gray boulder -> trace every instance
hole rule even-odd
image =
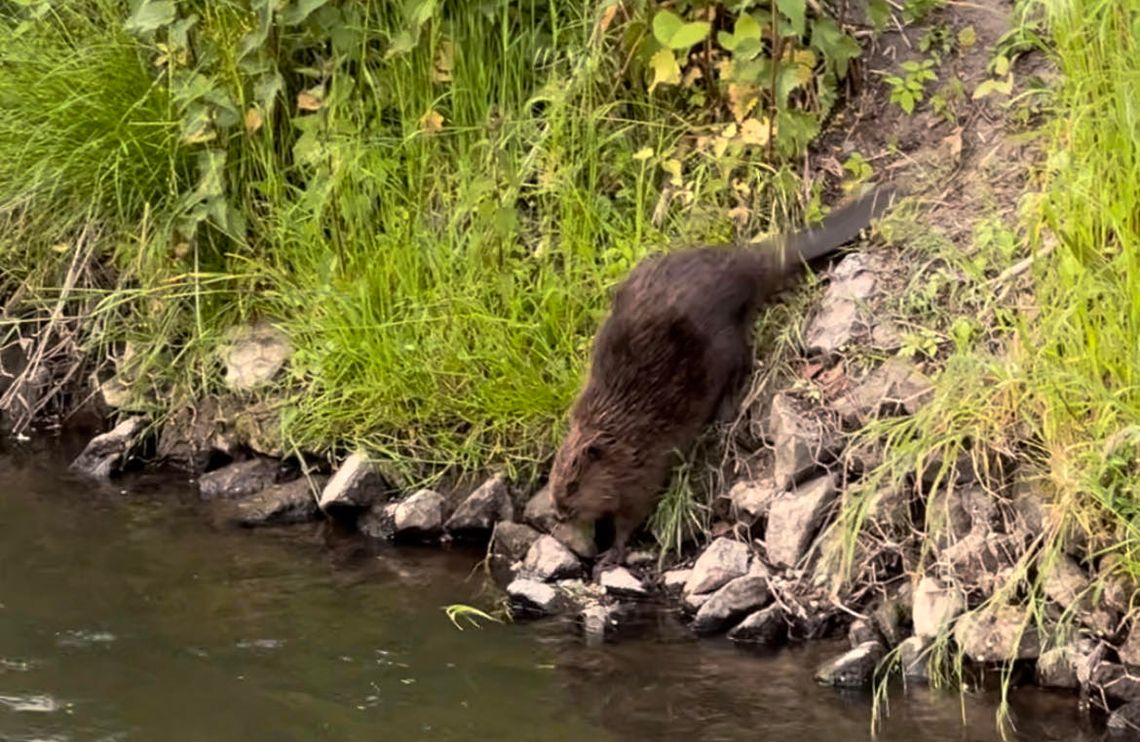
[[[304,477],[285,483],[273,485],[255,494],[234,502],[234,520],[241,525],[250,527],[261,526],[286,525],[309,522],[320,518],[320,511],[316,501],[316,494],[327,478],[317,475],[312,477],[312,481]]]
[[[356,525],[358,531],[367,537],[384,540],[393,540],[396,535],[395,515],[399,503],[376,502],[358,518]]]
[[[506,590],[513,613],[521,615],[531,614],[546,615],[558,612],[562,607],[561,597],[554,587],[540,581],[528,579],[516,579],[509,584]]]
[[[627,569],[621,566],[606,571],[601,574],[599,581],[606,594],[621,597],[643,597],[649,593],[644,584]]]
[[[926,576],[920,581],[913,594],[912,617],[915,635],[921,639],[932,640],[949,627],[952,622],[966,609],[965,595],[958,588],[942,584],[939,580],[931,576]]]
[[[81,453],[70,465],[71,469],[96,479],[106,480],[125,463],[139,436],[146,426],[146,420],[140,416],[134,416],[122,420],[110,431],[93,437]]]
[[[1113,711],[1110,715],[1106,725],[1111,737],[1127,735],[1133,739],[1140,737],[1140,701],[1134,701],[1125,704]]]
[[[1091,688],[1113,700],[1123,702],[1135,702],[1140,701],[1140,675],[1119,664],[1110,662],[1098,662],[1090,675],[1090,684]],[[1078,664],[1078,677],[1080,677],[1080,668]]]
[[[821,422],[803,413],[793,399],[785,394],[778,394],[773,399],[770,407],[768,428],[773,440],[774,452],[773,487],[779,490],[786,490],[823,462],[831,446],[827,439],[826,432]]]
[[[528,576],[543,581],[547,581],[577,577],[581,574],[581,564],[577,557],[558,540],[548,535],[541,535],[528,549],[523,565],[523,572]]]
[[[955,625],[953,633],[957,644],[971,660],[981,663],[998,663],[1013,657],[1017,659],[1033,659],[1039,655],[1039,642],[1035,626],[1024,608],[1007,605],[999,605],[981,609],[962,615]]]
[[[393,515],[396,537],[424,537],[437,535],[442,529],[445,498],[440,493],[425,489],[417,492],[395,506]]]
[[[508,564],[523,560],[531,547],[542,535],[535,529],[527,525],[510,521],[501,521],[495,525],[492,535],[490,549],[492,555],[503,560]]]
[[[810,355],[831,356],[858,338],[869,333],[868,317],[863,305],[874,292],[877,281],[869,255],[854,253],[843,258],[831,273],[831,281],[820,303],[818,310],[807,325],[804,336],[806,352]]]
[[[783,610],[779,605],[773,604],[752,613],[728,632],[727,638],[735,643],[770,647],[780,645],[787,637],[788,625]]]
[[[1081,622],[1098,634],[1103,636],[1115,632],[1117,618],[1115,612],[1103,606],[1093,606],[1090,596],[1091,579],[1073,558],[1062,553],[1052,563],[1045,573],[1042,587],[1047,597],[1064,609],[1076,606],[1080,613]]]
[[[911,362],[897,358],[892,358],[883,363],[852,389],[832,403],[832,407],[850,424],[862,425],[884,414],[914,413],[931,398],[933,387],[929,379]]]
[[[232,329],[222,350],[222,357],[226,368],[224,381],[231,390],[242,391],[254,389],[271,381],[283,367],[293,352],[287,336],[266,322],[259,322],[252,325]]]
[[[853,648],[870,641],[881,641],[881,638],[872,621],[860,618],[853,621],[848,630],[848,641],[851,647]]]
[[[724,537],[713,541],[697,560],[692,569],[684,589],[686,596],[713,592],[732,580],[748,572],[751,556],[747,544]]]
[[[875,670],[885,654],[885,649],[882,644],[873,641],[864,643],[821,665],[815,672],[815,679],[822,684],[840,687],[863,687],[870,684]]]
[[[721,630],[745,616],[765,606],[771,599],[766,578],[754,575],[746,575],[732,580],[716,591],[699,609],[692,623],[692,630],[699,634],[710,634]]]
[[[320,496],[319,506],[325,512],[333,515],[343,512],[357,512],[371,508],[373,504],[386,500],[392,491],[386,482],[378,467],[361,451],[357,451],[348,456],[328,482]]]
[[[231,464],[203,475],[198,482],[199,496],[206,500],[230,500],[243,498],[257,493],[276,483],[278,463],[271,459],[258,457]]]
[[[794,567],[805,554],[828,511],[838,494],[832,476],[828,475],[811,481],[776,499],[770,506],[765,538],[768,559],[774,566]]]
[[[731,487],[726,497],[731,504],[732,513],[737,521],[751,526],[758,520],[767,515],[770,504],[781,492],[770,479],[759,481],[744,481],[738,482]]]
[[[899,658],[902,672],[905,677],[915,679],[927,679],[929,675],[927,650],[929,645],[925,640],[917,636],[911,636],[899,644]]]
[[[445,523],[445,530],[458,535],[489,533],[497,522],[514,520],[514,507],[507,488],[505,478],[501,475],[496,475],[488,480],[468,496]]]
[[[549,487],[543,487],[534,495],[528,501],[524,508],[523,521],[528,524],[542,531],[549,533],[558,523],[553,500],[550,494]]]
[[[666,591],[675,593],[683,591],[692,574],[692,569],[674,569],[665,572],[662,576],[662,584]]]

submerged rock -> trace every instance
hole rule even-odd
[[[365,536],[376,539],[391,540],[395,538],[396,532],[395,516],[398,503],[392,503],[376,502],[363,514],[358,519],[356,525],[358,531]]]
[[[396,537],[428,537],[437,535],[442,530],[445,498],[440,494],[431,490],[422,489],[396,505],[393,516]]]
[[[779,490],[786,490],[819,465],[830,446],[821,423],[802,414],[795,402],[787,394],[778,394],[773,398],[770,409],[769,428],[774,447],[774,466],[772,486]]]
[[[647,595],[648,591],[644,584],[627,569],[621,566],[602,572],[599,582],[606,594],[622,597],[641,597]]]
[[[1073,689],[1080,687],[1081,666],[1091,652],[1091,647],[1071,643],[1051,648],[1041,654],[1036,661],[1035,676],[1036,682],[1039,687]]]
[[[1037,633],[1025,609],[1008,605],[985,608],[961,615],[954,628],[954,636],[958,645],[969,658],[979,663],[997,663],[1014,657],[1018,659],[1033,659],[1039,655],[1039,645]]]
[[[915,679],[929,679],[928,658],[925,654],[928,648],[928,644],[924,639],[917,636],[908,638],[899,644],[899,658],[901,670],[905,677]]]
[[[137,438],[147,425],[145,419],[140,416],[134,416],[123,420],[111,430],[92,438],[85,448],[70,465],[71,469],[97,479],[108,480],[112,473],[122,467],[137,442]]]
[[[716,591],[699,609],[692,623],[692,629],[699,634],[710,634],[721,630],[748,614],[766,605],[771,599],[766,578],[754,575],[746,575],[732,580]]]
[[[236,328],[230,331],[227,344],[222,348],[222,355],[225,366],[225,383],[231,389],[241,391],[253,389],[270,382],[284,366],[292,354],[292,349],[287,336],[265,321],[248,326]]]
[[[829,508],[837,496],[833,476],[827,475],[800,486],[794,491],[783,495],[775,500],[770,507],[765,537],[768,559],[775,566],[794,567],[806,553]]]
[[[779,605],[773,604],[752,613],[728,632],[727,638],[736,643],[763,646],[776,646],[780,644],[786,639],[788,627],[783,610]]]
[[[313,476],[311,481],[304,477],[290,482],[273,485],[253,495],[240,500],[234,503],[234,520],[243,526],[256,526],[285,525],[309,522],[320,518],[320,510],[317,504],[317,495],[326,478],[322,476]]]
[[[370,508],[376,503],[386,500],[391,490],[379,469],[362,451],[356,451],[347,457],[325,487],[321,494],[319,504],[321,509],[332,516],[347,512],[356,512]]]
[[[581,564],[576,556],[559,541],[548,535],[541,535],[530,547],[524,559],[523,570],[528,576],[545,581],[576,577],[581,574]]]
[[[748,573],[751,556],[747,544],[724,537],[716,539],[699,557],[693,567],[684,588],[686,595],[710,593],[720,588],[731,580]]]
[[[536,580],[526,579],[516,579],[508,585],[506,591],[510,601],[512,612],[519,614],[532,614],[547,615],[558,612],[562,606],[562,601],[559,594],[555,588],[545,583]]]
[[[885,649],[882,644],[872,641],[863,644],[821,665],[815,672],[815,679],[822,684],[843,687],[863,687],[871,682],[875,669],[885,654]]]
[[[934,577],[926,576],[919,583],[914,591],[912,607],[912,618],[915,635],[921,639],[927,640],[934,639],[952,623],[966,608],[965,596],[957,587],[944,585]]]
[[[496,475],[485,482],[465,499],[447,521],[444,526],[447,531],[457,534],[484,534],[490,532],[497,522],[513,520],[514,507],[507,489],[505,478],[501,475]]]
[[[854,648],[864,643],[871,641],[881,641],[881,638],[872,621],[865,619],[856,619],[851,625],[848,630],[848,641],[852,648]]]
[[[490,549],[492,555],[512,564],[525,558],[529,549],[542,535],[535,529],[527,525],[510,521],[501,521],[495,525],[492,535]]]
[[[259,457],[231,464],[203,475],[198,481],[199,495],[203,500],[230,500],[250,496],[274,484],[277,478],[278,461]]]

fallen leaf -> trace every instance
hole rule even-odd
[[[750,213],[746,207],[742,206],[737,206],[727,211],[727,216],[731,219],[740,223],[744,223],[748,220]]]
[[[246,112],[244,116],[244,125],[247,131],[254,132],[261,128],[263,124],[263,117],[257,107],[251,107]]]
[[[740,130],[741,141],[746,144],[766,145],[770,139],[771,129],[770,123],[767,119],[761,120],[754,118],[750,118],[742,122]]]
[[[434,110],[429,110],[419,121],[421,130],[428,134],[433,134],[441,130],[443,125],[443,116]]]
[[[297,106],[299,110],[306,111],[318,111],[322,106],[322,101],[320,96],[320,91],[317,87],[308,91],[303,91],[297,94]]]
[[[644,147],[636,152],[633,156],[633,159],[639,161],[643,161],[648,159],[653,156],[654,152],[652,148],[648,147]]]
[[[600,33],[604,34],[612,23],[616,15],[618,9],[618,5],[616,2],[604,10],[598,24],[598,28]]]
[[[947,146],[954,161],[960,159],[963,144],[962,141],[962,127],[957,127],[947,136],[942,139],[943,143]]]

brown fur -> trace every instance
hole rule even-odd
[[[762,303],[776,292],[804,263],[833,252],[853,237],[886,207],[894,193],[880,189],[832,212],[817,229],[780,237],[752,247],[699,247],[653,256],[639,263],[615,293],[612,310],[595,338],[589,378],[572,409],[569,432],[556,454],[549,486],[560,519],[592,522],[613,515],[614,537],[613,547],[599,558],[599,566],[623,562],[627,539],[653,510],[669,478],[674,450],[686,448],[708,423],[730,412],[739,389],[750,374],[753,359],[752,338],[754,322]]]

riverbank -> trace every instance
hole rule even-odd
[[[615,131],[618,111],[594,106],[608,29],[638,29],[636,14],[608,4],[588,23],[569,23],[586,46],[561,95],[507,92],[519,127],[524,106],[539,106],[539,130],[500,129],[479,97],[462,49],[493,42],[486,27],[430,24],[431,45],[405,66],[404,154],[448,167],[416,169],[426,224],[403,230],[410,203],[394,170],[359,145],[344,76],[332,72],[297,95],[293,151],[306,186],[277,204],[290,179],[235,143],[263,130],[248,108],[226,151],[229,184],[251,169],[255,208],[241,217],[266,242],[224,244],[238,219],[219,201],[223,223],[183,244],[144,221],[120,256],[117,292],[101,294],[91,231],[43,247],[55,255],[56,316],[28,313],[23,372],[4,394],[17,429],[65,397],[53,392],[94,370],[93,404],[120,421],[119,434],[97,441],[85,466],[102,476],[138,459],[188,467],[224,517],[250,526],[330,518],[379,539],[491,541],[489,564],[514,608],[575,614],[595,637],[620,621],[632,598],[677,602],[698,634],[726,634],[742,644],[779,644],[849,632],[852,650],[818,673],[824,683],[864,686],[900,670],[912,680],[971,682],[975,672],[1080,691],[1126,724],[1140,699],[1131,629],[1134,565],[1131,508],[1133,427],[1140,422],[1129,385],[1133,356],[1135,142],[1126,136],[1136,79],[1125,17],[1096,4],[1053,9],[1029,5],[951,6],[861,39],[860,90],[839,107],[805,159],[785,158],[775,170],[745,164],[766,146],[761,119],[726,108],[738,121],[688,124],[661,140],[662,123],[705,104],[699,60],[686,67],[680,98],[623,103],[650,117]],[[581,580],[595,544],[556,530],[543,506],[542,467],[577,381],[606,287],[646,251],[669,242],[757,234],[790,212],[815,210],[858,180],[904,179],[915,194],[821,278],[768,312],[759,328],[764,354],[739,415],[687,457],[632,562],[598,587]],[[432,85],[452,89],[452,111],[419,110]],[[522,178],[489,150],[544,163]],[[734,61],[751,30],[738,24],[720,44]],[[145,261],[173,255],[178,269],[131,273]],[[820,74],[836,74],[843,43],[833,38]],[[598,159],[616,136],[626,144],[600,176]],[[811,95],[796,100],[803,115],[825,115]],[[43,276],[15,273],[11,285],[43,287]],[[466,184],[469,171],[492,178],[479,189]],[[446,256],[423,238],[448,236]],[[526,57],[511,45],[503,70]],[[464,115],[480,135],[465,142]],[[388,221],[368,222],[367,202]],[[423,91],[411,83],[416,74],[432,78]]]

